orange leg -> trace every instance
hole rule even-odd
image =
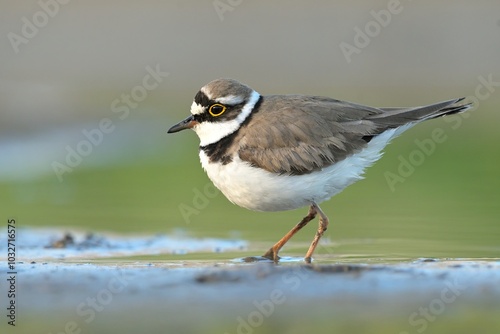
[[[314,238],[306,254],[305,259],[304,259],[306,263],[311,263],[311,258],[322,236],[327,229],[329,222],[328,218],[316,204],[312,204],[314,205],[316,210],[320,217],[319,218],[319,226]]]
[[[326,225],[328,224],[328,219],[314,202],[309,209],[308,215],[306,216],[293,228],[282,238],[263,255],[263,257],[271,259],[275,262],[279,261],[278,253],[280,250],[293,236],[296,233],[317,216],[315,215],[319,212],[322,218],[320,221],[320,227],[322,226],[321,221],[324,221],[323,216],[326,220],[326,224],[319,236],[317,235],[320,233],[319,228],[309,250],[306,255],[306,263],[309,256],[309,263],[310,261],[310,257],[316,246],[321,236],[326,229]]]

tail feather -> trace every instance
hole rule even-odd
[[[472,103],[464,103],[465,97],[456,99],[445,101],[425,106],[409,108],[378,108],[384,112],[378,114],[369,116],[368,119],[380,125],[385,125],[386,128],[394,128],[409,123],[414,123],[447,115],[451,115],[465,111],[472,107]]]

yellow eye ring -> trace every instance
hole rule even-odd
[[[210,115],[217,117],[223,114],[226,111],[227,107],[221,104],[214,104],[210,106],[208,112],[209,110]]]

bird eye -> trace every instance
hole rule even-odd
[[[226,108],[224,105],[220,104],[214,104],[209,107],[209,114],[215,117],[222,115],[226,110]]]

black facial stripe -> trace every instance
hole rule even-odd
[[[206,106],[213,105],[211,104],[217,103],[216,101],[209,99],[207,95],[201,91],[199,91],[195,96],[194,101],[198,104],[205,107]]]
[[[200,146],[200,149],[203,150],[208,157],[210,162],[220,162],[224,165],[229,163],[232,161],[232,157],[226,153],[233,142],[240,129],[245,127],[249,122],[254,114],[259,111],[260,106],[262,102],[262,96],[260,96],[258,101],[254,106],[252,111],[236,131],[224,137],[217,142],[204,146]]]
[[[238,113],[231,112],[235,110],[239,111],[244,106],[246,102],[245,101],[241,103],[236,105],[227,105],[226,103],[227,110],[220,116],[215,117],[211,115],[207,112],[200,114],[193,115],[194,119],[199,123],[204,122],[215,122],[232,120],[238,116]],[[206,94],[200,90],[195,96],[194,102],[199,105],[206,108],[214,104],[221,104],[214,100],[208,98]]]
[[[233,106],[225,105],[227,109],[221,116],[213,116],[208,113],[209,112],[204,112],[201,114],[192,115],[197,122],[219,122],[231,120],[236,118],[239,114],[239,113],[245,104],[245,102]]]

